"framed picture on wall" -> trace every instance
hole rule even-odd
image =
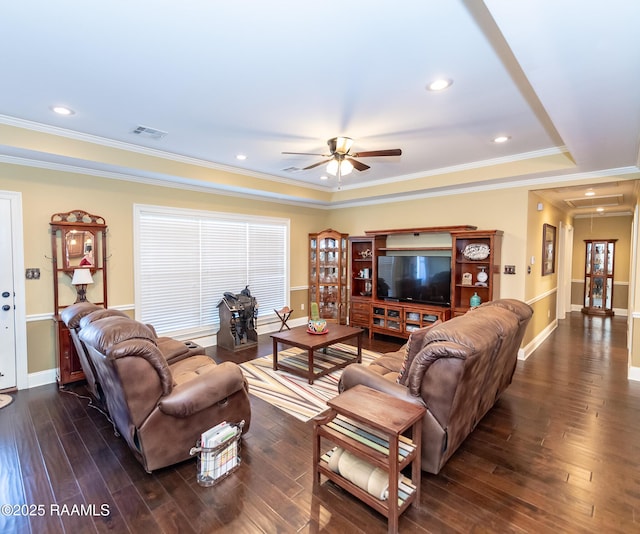
[[[553,274],[555,272],[556,240],[556,227],[546,223],[543,226],[542,262],[542,276]]]

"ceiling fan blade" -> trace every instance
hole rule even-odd
[[[326,159],[325,161],[321,161],[303,168],[302,170],[308,170],[316,167],[327,163]]]
[[[349,157],[345,159],[350,162],[356,170],[360,171],[364,171],[370,168],[371,167],[367,165],[352,158]]]
[[[380,150],[360,152],[352,154],[350,156],[357,157],[363,157],[386,156],[399,156],[403,153],[401,149],[389,149],[387,150]]]

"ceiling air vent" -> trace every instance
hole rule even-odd
[[[623,200],[623,194],[617,194],[615,195],[608,195],[589,197],[583,197],[564,200],[566,204],[573,208],[591,208],[609,206],[618,206],[622,204]]]
[[[168,135],[168,132],[163,131],[148,127],[144,126],[137,126],[132,132],[133,134],[152,139],[160,139]]]

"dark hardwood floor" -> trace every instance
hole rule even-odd
[[[0,411],[0,506],[0,531],[4,533],[165,532],[281,532],[386,533],[386,519],[325,480],[314,494],[311,462],[312,424],[302,423],[259,399],[252,398],[252,426],[242,445],[243,463],[239,470],[213,489],[197,486],[194,460],[147,475],[134,459],[109,422],[85,400],[51,385],[17,392],[13,403]],[[423,473],[421,509],[410,508],[400,519],[400,532],[472,532],[640,532],[640,383],[627,381],[626,318],[591,318],[573,312],[526,362],[519,362],[513,383],[437,477]],[[257,348],[234,352],[212,349],[210,355],[218,360],[250,359],[271,352],[271,339],[263,335]],[[366,345],[377,352],[396,349],[397,341],[376,339]],[[83,385],[74,385],[70,391],[84,396]],[[81,504],[86,515],[77,513]]]

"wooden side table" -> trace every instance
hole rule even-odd
[[[327,402],[330,409],[314,419],[314,442],[313,446],[314,484],[319,484],[322,474],[388,518],[388,532],[393,533],[398,532],[399,515],[411,505],[419,506],[421,473],[421,441],[422,419],[426,408],[396,398],[362,385],[357,385]],[[357,486],[328,467],[328,463],[332,450],[320,455],[321,438],[325,438],[369,463],[386,471],[389,475],[389,486],[388,499],[381,500]],[[399,474],[411,463],[411,480],[405,478],[399,485]],[[411,428],[411,440],[401,434]]]

